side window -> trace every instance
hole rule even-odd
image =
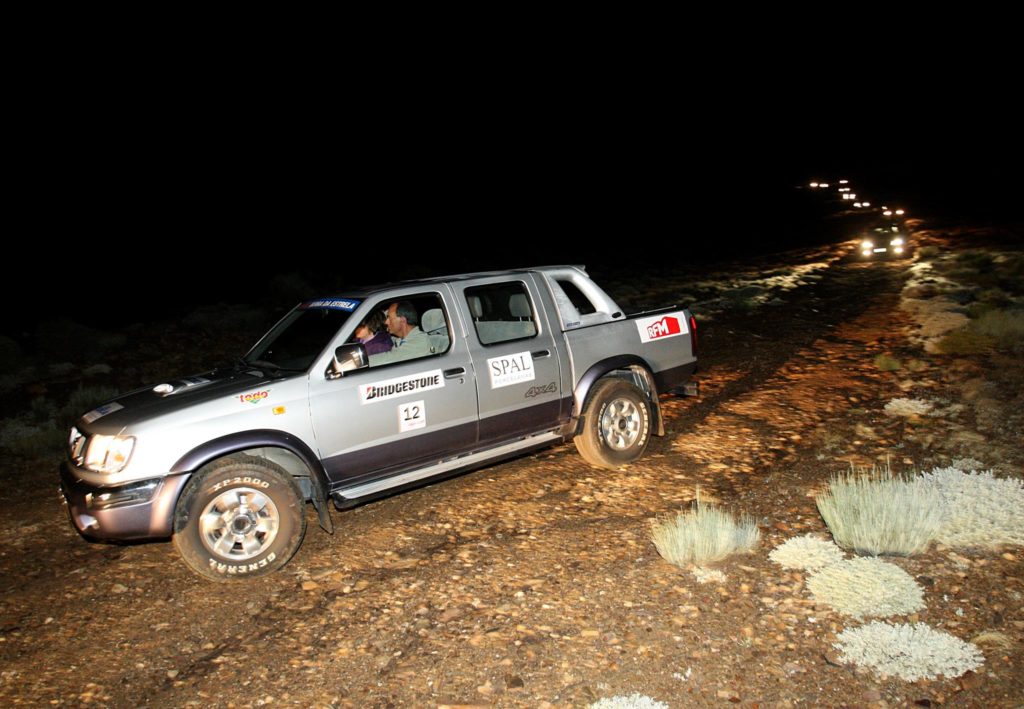
[[[525,284],[521,282],[506,282],[467,288],[465,292],[468,308],[479,340],[483,345],[488,345],[534,337],[538,331],[532,305]]]
[[[449,322],[442,298],[437,292],[427,294],[384,299],[375,303],[369,315],[356,327],[354,341],[363,342],[369,356],[369,367],[374,367],[441,354],[449,350],[451,345]]]
[[[581,316],[591,314],[596,312],[596,308],[590,300],[571,280],[558,279],[557,283]]]

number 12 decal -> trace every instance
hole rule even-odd
[[[422,401],[409,402],[399,405],[398,412],[400,432],[405,432],[417,429],[424,428],[426,424],[425,403]]]

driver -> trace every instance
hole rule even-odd
[[[390,351],[369,356],[369,366],[373,366],[427,356],[433,352],[429,336],[419,328],[419,314],[409,301],[400,301],[389,304],[385,326],[390,335],[393,345]]]

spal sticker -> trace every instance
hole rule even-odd
[[[399,426],[401,433],[426,427],[425,401],[421,400],[419,401],[404,403],[398,406]]]
[[[491,388],[495,389],[534,380],[535,376],[534,366],[531,353],[527,351],[487,359],[487,365]]]

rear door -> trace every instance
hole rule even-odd
[[[481,443],[491,443],[557,427],[564,420],[559,359],[555,340],[545,318],[532,277],[528,273],[510,276],[490,277],[452,285],[465,318],[470,355],[475,371],[479,406]]]

